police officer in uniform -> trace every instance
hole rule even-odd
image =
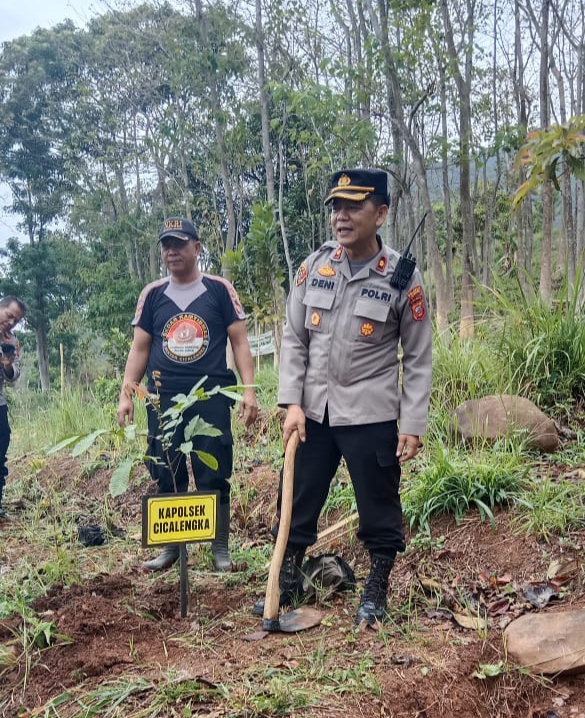
[[[287,548],[280,575],[281,605],[290,605],[302,592],[301,564],[307,547],[316,541],[318,519],[342,456],[346,462],[355,492],[359,516],[358,537],[370,553],[371,563],[355,622],[371,624],[385,617],[389,575],[397,553],[405,549],[399,488],[401,465],[416,456],[427,422],[432,370],[432,336],[421,276],[413,261],[408,275],[398,289],[392,281],[401,255],[383,243],[378,233],[387,216],[389,200],[388,173],[375,169],[346,169],[335,173],[325,204],[330,206],[334,241],[325,243],[301,264],[287,303],[287,321],[282,342],[278,404],[287,409],[283,433],[284,446],[296,430],[301,442],[296,454],[292,520]],[[254,606],[254,613],[262,613],[262,601]]]

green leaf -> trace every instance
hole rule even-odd
[[[193,448],[193,443],[192,441],[188,441],[183,443],[179,446],[179,451],[188,456],[191,452]]]
[[[497,664],[480,664],[478,670],[473,672],[471,676],[479,679],[484,680],[489,677],[496,677],[502,674],[505,670],[505,665],[503,661],[499,661]]]
[[[124,436],[126,440],[131,441],[135,440],[137,435],[137,428],[135,424],[132,424],[125,426],[123,430]]]
[[[202,419],[198,414],[186,425],[184,432],[184,436],[186,440],[190,440],[195,436],[205,436],[214,437],[221,436],[222,432],[211,424]]]
[[[223,395],[236,401],[242,401],[242,397],[241,394],[235,393],[230,391],[226,389],[223,389],[219,392]]]
[[[205,465],[214,470],[218,470],[218,462],[216,458],[209,453],[198,450],[194,451],[198,457]]]
[[[76,443],[81,439],[83,435],[74,435],[66,438],[61,441],[57,444],[52,447],[47,451],[47,456],[58,452]]]
[[[90,448],[98,437],[110,432],[105,429],[101,429],[93,432],[88,435],[77,443],[72,452],[72,456],[75,457],[79,456]]]
[[[118,465],[112,474],[109,486],[110,496],[115,497],[122,495],[128,488],[135,464],[135,460],[131,459],[126,459]]]

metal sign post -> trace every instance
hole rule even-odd
[[[217,510],[219,503],[219,492],[200,492],[196,491],[182,494],[161,494],[153,496],[144,496],[142,500],[142,547],[169,545],[172,544],[179,545],[180,571],[180,589],[181,619],[187,616],[188,584],[186,544],[196,542],[213,540],[216,536]]]

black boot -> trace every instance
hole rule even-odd
[[[383,621],[386,615],[387,603],[388,579],[391,570],[393,566],[394,560],[387,557],[371,555],[371,568],[370,573],[367,579],[356,616],[355,623],[358,625],[365,621],[368,625],[372,625],[377,621]]]
[[[215,568],[218,571],[226,572],[231,570],[232,564],[228,546],[230,527],[230,504],[228,500],[228,503],[219,503],[218,510],[216,532],[216,538],[212,541],[211,546]]]
[[[280,590],[279,607],[289,606],[300,599],[302,592],[303,575],[301,571],[301,568],[306,549],[304,547],[295,549],[287,547],[279,575],[279,586]],[[263,616],[265,601],[263,597],[255,603],[252,609],[253,615]]]
[[[164,547],[161,553],[158,557],[145,562],[142,564],[142,568],[147,571],[158,571],[166,569],[172,566],[179,558],[179,545],[169,545]]]

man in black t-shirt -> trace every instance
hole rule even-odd
[[[231,342],[236,368],[244,385],[254,384],[254,365],[247,337],[245,315],[235,289],[227,280],[200,272],[198,265],[201,246],[196,227],[186,218],[169,218],[164,223],[159,236],[163,261],[170,275],[146,286],[141,293],[133,321],[134,339],[127,361],[117,415],[121,427],[133,420],[133,390],[146,373],[149,392],[158,394],[162,413],[172,405],[171,398],[180,393],[187,394],[198,381],[207,376],[205,388],[235,385],[237,378],[226,362],[227,339]],[[216,569],[225,571],[231,568],[228,544],[230,513],[230,478],[232,470],[232,441],[230,411],[233,402],[220,393],[187,409],[173,438],[170,455],[165,457],[159,437],[160,429],[157,415],[152,406],[147,406],[149,434],[148,455],[159,460],[148,462],[149,471],[158,484],[159,493],[185,492],[189,481],[186,456],[177,449],[184,442],[183,429],[196,414],[223,432],[219,437],[195,436],[195,449],[214,455],[219,465],[216,471],[209,468],[193,452],[190,457],[198,490],[220,490],[220,498],[216,539],[211,543]],[[239,414],[247,428],[257,417],[256,391],[251,387],[244,389]],[[158,558],[143,563],[145,570],[161,570],[173,564],[179,556],[178,546],[166,546]],[[173,467],[174,478],[168,465],[169,459]]]

